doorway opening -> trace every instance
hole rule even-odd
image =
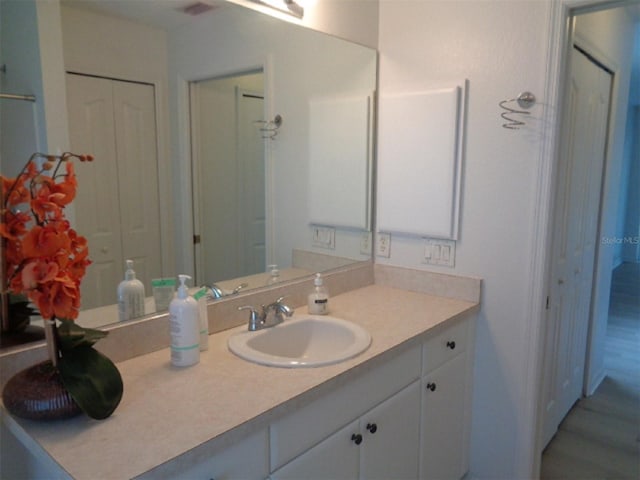
[[[265,271],[267,262],[266,246],[267,230],[266,200],[267,194],[265,140],[260,129],[260,122],[264,117],[264,74],[262,69],[238,74],[192,82],[189,89],[190,97],[192,174],[194,226],[195,281],[198,285],[209,284],[233,278],[238,278]]]
[[[590,237],[595,247],[595,262],[591,272],[593,277],[587,284],[583,293],[583,314],[577,330],[566,325],[565,317],[571,318],[576,313],[570,311],[564,316],[553,317],[553,312],[549,313],[546,324],[546,336],[542,356],[547,364],[544,368],[543,381],[544,388],[541,406],[542,413],[540,418],[541,426],[540,444],[543,448],[551,438],[556,435],[548,448],[543,461],[542,478],[553,478],[548,468],[551,463],[557,464],[556,459],[549,461],[549,451],[553,449],[553,443],[567,437],[565,430],[567,425],[576,428],[576,418],[588,416],[575,411],[586,401],[593,403],[592,393],[598,393],[614,376],[610,374],[611,362],[611,352],[610,321],[612,312],[616,307],[612,292],[616,289],[615,278],[612,284],[612,274],[620,259],[611,248],[611,242],[617,242],[618,237],[611,237],[612,225],[619,224],[621,215],[630,204],[624,201],[623,194],[628,192],[626,187],[630,174],[623,174],[624,166],[620,168],[620,140],[625,127],[619,119],[621,110],[628,107],[617,104],[622,86],[616,74],[630,68],[629,64],[625,65],[626,60],[610,61],[597,44],[590,43],[591,39],[586,40],[573,34],[568,44],[573,47],[577,43],[581,50],[578,54],[583,56],[586,52],[590,63],[604,63],[614,73],[613,86],[610,97],[612,99],[611,122],[605,133],[605,147],[604,151],[608,165],[598,173],[598,189],[589,191],[598,201],[598,211],[596,220],[601,224]],[[569,386],[571,380],[568,374],[562,379],[563,369],[553,362],[553,357],[563,356],[573,356],[571,367],[575,373],[574,384],[571,395],[565,396],[563,408],[552,402],[562,403],[563,395],[549,396],[549,390],[554,386],[559,390]],[[550,277],[548,282],[552,308],[554,294],[563,289],[568,282],[566,276],[557,274],[562,271],[552,265]],[[592,22],[596,15],[613,9],[599,2],[589,7],[589,11],[569,11],[569,18],[574,22],[591,15]],[[586,448],[583,441],[582,447],[575,449],[574,453],[581,451],[584,464],[588,464],[597,456],[595,452]],[[570,195],[565,182],[558,180],[556,203],[557,209],[560,197]],[[566,224],[573,225],[569,228],[583,229],[586,224],[585,220],[567,216]],[[564,273],[585,275],[584,264],[577,264]],[[567,88],[563,91],[569,94],[574,63],[569,62],[572,68],[567,69]],[[564,106],[565,125],[574,107],[570,100]],[[547,424],[549,418],[544,415],[555,408],[557,417],[551,420],[551,425]],[[580,336],[585,344],[583,348],[575,348],[576,336]],[[573,458],[573,475],[581,476],[575,468],[581,462]],[[565,136],[574,134],[572,130],[565,130],[559,141],[565,141]],[[603,425],[610,421],[605,418],[600,418]],[[561,305],[566,311],[566,306],[561,302],[556,302],[556,306]],[[640,398],[636,384],[635,389],[636,399]],[[557,220],[553,228],[555,236],[558,225]],[[609,435],[616,428],[609,426]],[[563,336],[562,327],[565,327],[564,338],[557,338]],[[560,332],[554,338],[554,329]],[[558,424],[563,426],[556,434]],[[588,140],[597,133],[592,131]],[[620,240],[624,239],[626,234],[621,234]],[[572,410],[575,401],[580,401]],[[566,446],[561,449],[567,454]],[[578,144],[577,149],[582,146],[584,142]],[[563,169],[561,156],[560,170]],[[565,418],[566,410],[571,411]],[[569,374],[569,369],[564,369],[565,373]],[[587,171],[586,176],[594,173]],[[636,211],[636,228],[638,216]],[[563,472],[555,472],[561,476]],[[600,476],[592,471],[595,476]]]

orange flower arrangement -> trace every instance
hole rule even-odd
[[[75,199],[77,183],[72,160],[93,161],[93,156],[66,152],[60,155],[33,154],[16,178],[0,177],[1,198],[0,213],[0,239],[4,248],[1,289],[21,299],[14,315],[18,316],[33,313],[24,298],[35,304],[44,320],[44,330],[49,359],[17,373],[7,381],[2,392],[3,403],[9,412],[17,416],[36,420],[65,418],[83,412],[95,419],[104,419],[111,415],[119,404],[123,393],[123,382],[118,370],[111,360],[93,348],[93,344],[109,333],[79,326],[74,320],[78,317],[80,302],[80,284],[89,263],[87,240],[72,229],[63,209]],[[3,308],[6,315],[7,305],[4,297]]]
[[[4,287],[11,293],[25,296],[36,305],[43,318],[73,320],[77,318],[80,305],[80,282],[89,264],[87,240],[76,233],[64,215],[64,208],[75,199],[77,183],[72,160],[93,161],[93,156],[66,152],[60,155],[33,154],[16,179],[0,176],[2,196],[0,234],[5,245]]]

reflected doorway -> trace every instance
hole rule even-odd
[[[224,280],[264,272],[266,268],[266,184],[265,144],[259,123],[264,117],[264,76],[262,70],[190,83],[193,200],[194,224],[194,249],[196,284],[210,284]]]

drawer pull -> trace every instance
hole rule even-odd
[[[432,391],[430,392],[434,392],[436,389],[436,385],[437,384],[429,382],[431,383],[427,383],[426,388],[426,389]]]
[[[373,423],[374,424],[369,423],[366,425],[366,429],[372,434],[375,434],[377,430],[377,424]]]
[[[360,434],[353,434],[351,438],[351,439],[356,445],[360,445],[362,443],[363,439],[362,435]]]
[[[456,347],[456,342],[454,341],[448,341],[446,344],[446,346],[452,350],[454,350]]]

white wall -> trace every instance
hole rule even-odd
[[[640,262],[640,186],[640,135],[640,21],[636,21],[635,30],[635,35],[632,74],[629,96],[629,110],[627,118],[625,154],[625,164],[622,178],[626,178],[626,188],[620,192],[620,204],[625,206],[620,211],[618,217],[618,236],[622,241],[616,254],[621,262]]]
[[[2,138],[1,159],[3,175],[15,176],[34,152],[55,153],[67,150],[69,145],[66,110],[66,93],[64,89],[64,67],[62,57],[62,36],[59,5],[57,1],[45,1],[25,0],[21,1],[4,1],[1,6],[2,22],[2,62],[6,64],[7,72],[2,74],[1,90],[7,93],[36,95],[35,103],[18,100],[2,100],[1,131]],[[71,213],[68,218],[74,219]]]
[[[601,208],[600,242],[598,252],[595,281],[596,285],[592,300],[592,319],[587,367],[588,385],[589,393],[593,392],[604,375],[604,347],[608,314],[612,270],[616,265],[614,258],[618,247],[614,240],[618,234],[617,223],[620,204],[619,192],[626,179],[623,178],[624,150],[631,70],[631,61],[635,31],[633,22],[624,9],[613,9],[599,12],[576,16],[575,35],[576,43],[590,52],[595,58],[614,71],[614,78],[609,129],[610,133],[603,185],[603,198]]]
[[[623,174],[627,180],[627,185],[625,203],[625,209],[622,213],[622,227],[619,231],[622,239],[621,260],[628,262],[640,262],[640,146],[640,105],[630,106],[627,125],[627,145],[625,149],[625,157],[627,169]]]
[[[535,290],[532,258],[537,258],[536,246],[545,240],[532,237],[541,228],[536,195],[540,192],[537,181],[546,161],[545,135],[550,131],[542,121],[553,107],[545,96],[547,84],[548,49],[557,48],[549,44],[553,11],[551,1],[529,0],[518,1],[490,0],[481,2],[460,0],[424,1],[381,0],[380,21],[380,93],[412,92],[467,77],[470,81],[460,238],[457,244],[456,266],[452,269],[427,267],[432,270],[477,276],[484,278],[482,307],[477,328],[471,463],[472,475],[479,478],[525,478],[530,476],[532,439],[535,434],[530,415],[523,407],[530,404],[535,393],[530,363],[535,362],[538,354],[527,337],[530,326],[530,291]],[[498,101],[512,98],[526,89],[537,95],[538,103],[525,119],[527,126],[519,130],[502,129]],[[390,259],[377,258],[375,262],[427,269],[422,262],[423,240],[392,236]],[[615,167],[608,172],[606,188],[607,209],[611,203],[613,179],[620,172]],[[622,72],[614,103],[626,102],[626,89]],[[617,154],[621,140],[617,137],[611,147],[613,155]],[[624,119],[618,109],[614,121]],[[393,161],[389,158],[378,158],[378,163]],[[611,257],[602,260],[610,266]]]
[[[527,316],[525,309],[530,288],[530,261],[534,223],[534,193],[543,129],[540,121],[543,112],[549,4],[542,1],[382,1],[380,5],[380,94],[417,91],[463,78],[470,79],[460,233],[455,269],[428,267],[433,270],[480,277],[484,278],[482,304],[477,330],[471,462],[472,475],[484,478],[521,478],[528,475],[519,464],[519,451],[526,442],[527,427],[521,411],[528,390],[525,384],[528,340],[525,335]],[[534,107],[525,127],[518,131],[502,128],[499,101],[513,98],[526,89],[538,96],[539,104]],[[422,269],[423,240],[393,235],[390,259],[377,258],[376,262]],[[378,158],[378,163],[391,162],[393,158]]]

